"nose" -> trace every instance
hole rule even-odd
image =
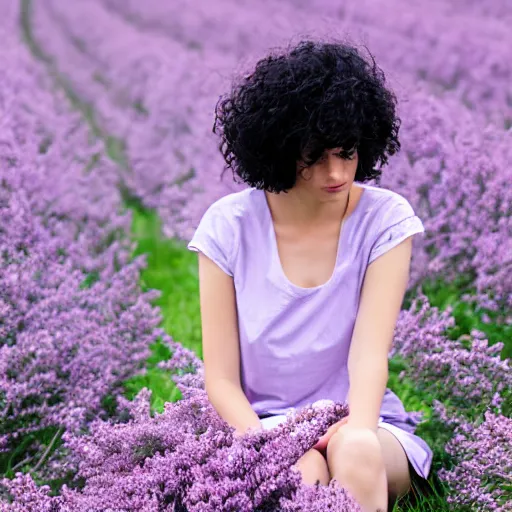
[[[327,177],[330,181],[338,183],[342,183],[346,181],[347,172],[347,168],[350,163],[349,161],[341,159],[338,156],[330,155],[327,160],[325,168]]]

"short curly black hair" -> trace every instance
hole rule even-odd
[[[352,149],[357,148],[358,162],[355,180],[361,182],[379,178],[381,171],[375,168],[377,164],[386,165],[390,156],[401,150],[398,133],[401,121],[396,114],[396,95],[384,86],[385,76],[371,55],[371,63],[365,60],[354,46],[346,43],[314,41],[306,39],[299,42],[295,47],[271,52],[257,63],[253,72],[243,77],[240,83],[233,82],[230,95],[220,97],[215,109],[214,134],[220,127],[221,135],[220,150],[226,163],[224,170],[232,169],[234,181],[238,177],[252,187],[278,193],[292,189],[302,169],[317,162],[328,149],[343,147],[342,157],[348,158]]]

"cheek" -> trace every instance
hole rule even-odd
[[[297,180],[297,185],[304,187],[310,187],[318,178],[318,173],[316,173],[313,167],[309,167],[302,170],[299,174]]]

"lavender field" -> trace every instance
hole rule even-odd
[[[308,408],[274,430],[238,438],[208,402],[203,377],[196,257],[185,248],[206,208],[215,200],[242,187],[221,171],[225,165],[212,129],[216,101],[268,51],[309,37],[348,39],[371,50],[399,99],[402,151],[384,168],[380,185],[406,196],[425,225],[425,236],[415,241],[409,288],[397,326],[390,361],[390,386],[413,417],[422,418],[416,431],[435,450],[429,487],[415,489],[395,506],[395,511],[512,511],[512,51],[512,4],[507,0],[286,0],[278,1],[192,0],[0,0],[0,512],[172,512],[307,512],[359,510],[350,496],[336,485],[308,487],[291,467],[329,427],[347,413],[343,403],[319,411]]]

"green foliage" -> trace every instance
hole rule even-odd
[[[154,289],[160,290],[163,294],[153,303],[161,308],[164,319],[162,328],[176,340],[193,350],[198,356],[202,357],[197,256],[193,253],[187,250],[184,243],[176,240],[164,239],[161,233],[161,222],[156,213],[145,211],[141,209],[133,209],[132,232],[133,239],[137,241],[137,247],[133,255],[134,257],[144,253],[147,257],[147,268],[141,272],[141,286],[143,290]]]
[[[152,391],[151,402],[151,411],[160,413],[163,412],[165,402],[175,402],[181,398],[181,393],[170,378],[169,372],[153,368],[147,370],[146,374],[132,377],[124,382],[125,391],[124,396],[130,400],[134,398],[140,390],[146,387]]]
[[[35,432],[21,434],[19,438],[19,442],[14,450],[8,452],[0,453],[0,474],[8,478],[13,478],[16,472],[26,472],[31,471],[45,454],[46,447],[51,446],[51,448],[42,461],[47,460],[50,454],[62,444],[62,435],[64,431],[56,426],[50,426],[41,429]],[[37,453],[33,448],[36,443],[33,441],[38,441],[42,447]],[[36,473],[33,477],[37,477]]]
[[[122,140],[112,136],[106,136],[105,144],[106,148],[107,155],[115,162],[126,168],[128,165],[125,154],[125,145]]]
[[[450,339],[458,339],[463,335],[469,335],[473,329],[483,332],[489,341],[490,346],[500,341],[505,344],[501,354],[502,359],[512,358],[512,324],[506,322],[507,311],[494,311],[484,308],[479,308],[477,304],[470,304],[462,299],[464,294],[475,295],[477,290],[472,287],[469,276],[461,276],[453,282],[446,282],[440,278],[427,280],[422,283],[421,288],[432,306],[444,310],[449,306],[453,308],[452,314],[456,325],[448,330],[447,334]],[[405,307],[409,306],[416,290],[407,294],[407,301]],[[512,312],[508,312],[509,317]]]
[[[389,377],[387,386],[399,397],[407,411],[419,411],[423,412],[423,418],[427,419],[431,417],[431,405],[434,397],[426,392],[420,392],[417,388],[414,382],[409,379],[399,377],[400,372],[406,369],[407,364],[401,357],[395,356],[389,360]]]
[[[187,250],[183,242],[165,239],[161,232],[161,222],[156,213],[145,210],[134,200],[130,205],[133,212],[131,234],[137,245],[132,255],[133,258],[145,253],[147,260],[147,266],[141,273],[140,283],[143,290],[157,289],[161,291],[160,297],[154,301],[153,305],[160,307],[164,321],[161,327],[174,339],[195,352],[198,356],[202,357],[198,277],[196,256]],[[168,371],[159,370],[156,366],[158,362],[170,359],[172,354],[168,346],[159,339],[150,346],[151,354],[146,362],[147,373],[133,377],[124,382],[125,391],[123,395],[132,400],[140,390],[145,387],[152,390],[151,403],[151,411],[162,413],[166,402],[174,402],[181,399],[181,393],[172,380]]]
[[[86,289],[91,287],[95,283],[99,280],[99,274],[96,270],[92,272],[88,273],[86,277],[80,286],[80,289]]]
[[[411,491],[405,496],[399,500],[392,512],[453,512],[453,508],[446,501],[447,490],[445,487],[433,473],[427,482],[420,482],[413,480]]]

